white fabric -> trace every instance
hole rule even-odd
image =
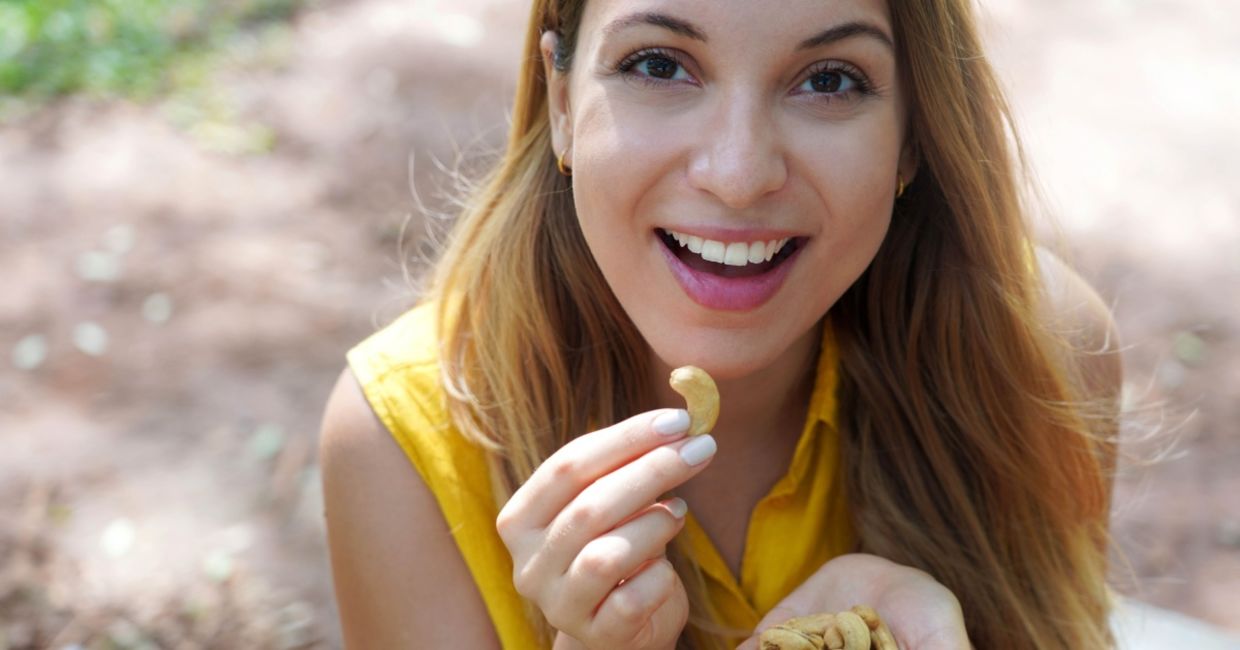
[[[1182,648],[1196,650],[1240,650],[1240,636],[1183,615],[1133,600],[1122,600],[1112,616],[1112,627],[1115,632],[1118,650],[1162,650]]]

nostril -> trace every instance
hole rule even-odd
[[[700,156],[690,164],[688,172],[689,183],[694,188],[711,194],[728,207],[735,209],[750,207],[762,199],[784,187],[788,179],[787,166],[781,155],[757,155],[753,153],[722,152]]]

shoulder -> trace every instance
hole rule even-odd
[[[425,302],[409,309],[350,349],[348,357],[363,384],[367,383],[371,375],[381,375],[389,372],[422,367],[437,366],[439,353],[438,302]]]
[[[410,309],[347,351],[348,371],[340,381],[353,389],[343,396],[360,398],[351,410],[361,412],[356,420],[373,421],[387,430],[386,438],[393,438],[419,470],[429,471],[427,456],[443,455],[456,439],[438,434],[447,428],[450,420],[440,370],[438,329],[436,322],[437,311],[434,303],[427,303]],[[342,408],[350,405],[352,401],[341,401]],[[338,383],[336,397],[342,389]]]
[[[1045,323],[1066,340],[1071,350],[1065,362],[1072,364],[1071,374],[1079,375],[1086,397],[1093,399],[1116,400],[1122,388],[1122,366],[1118,330],[1110,310],[1094,288],[1060,258],[1042,247],[1037,247],[1036,259],[1043,286],[1042,317]]]
[[[499,646],[486,607],[432,492],[406,458],[394,438],[373,411],[353,373],[346,369],[340,376],[327,405],[322,422],[320,453],[330,556],[342,628],[347,646],[401,648],[452,646],[486,648]]]

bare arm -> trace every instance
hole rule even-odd
[[[371,409],[353,375],[346,369],[341,375],[328,402],[322,427],[320,448],[327,528],[333,577],[345,644],[349,648],[426,648],[431,647],[500,648],[497,636],[479,592],[430,490]]]

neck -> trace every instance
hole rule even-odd
[[[772,364],[741,377],[717,382],[721,403],[719,419],[712,433],[720,442],[721,449],[727,447],[737,451],[751,446],[771,443],[772,435],[798,437],[801,430],[812,393],[822,326],[821,322],[795,342]],[[663,407],[684,407],[683,398],[670,389],[667,379],[672,369],[656,357],[653,366],[656,405]]]

